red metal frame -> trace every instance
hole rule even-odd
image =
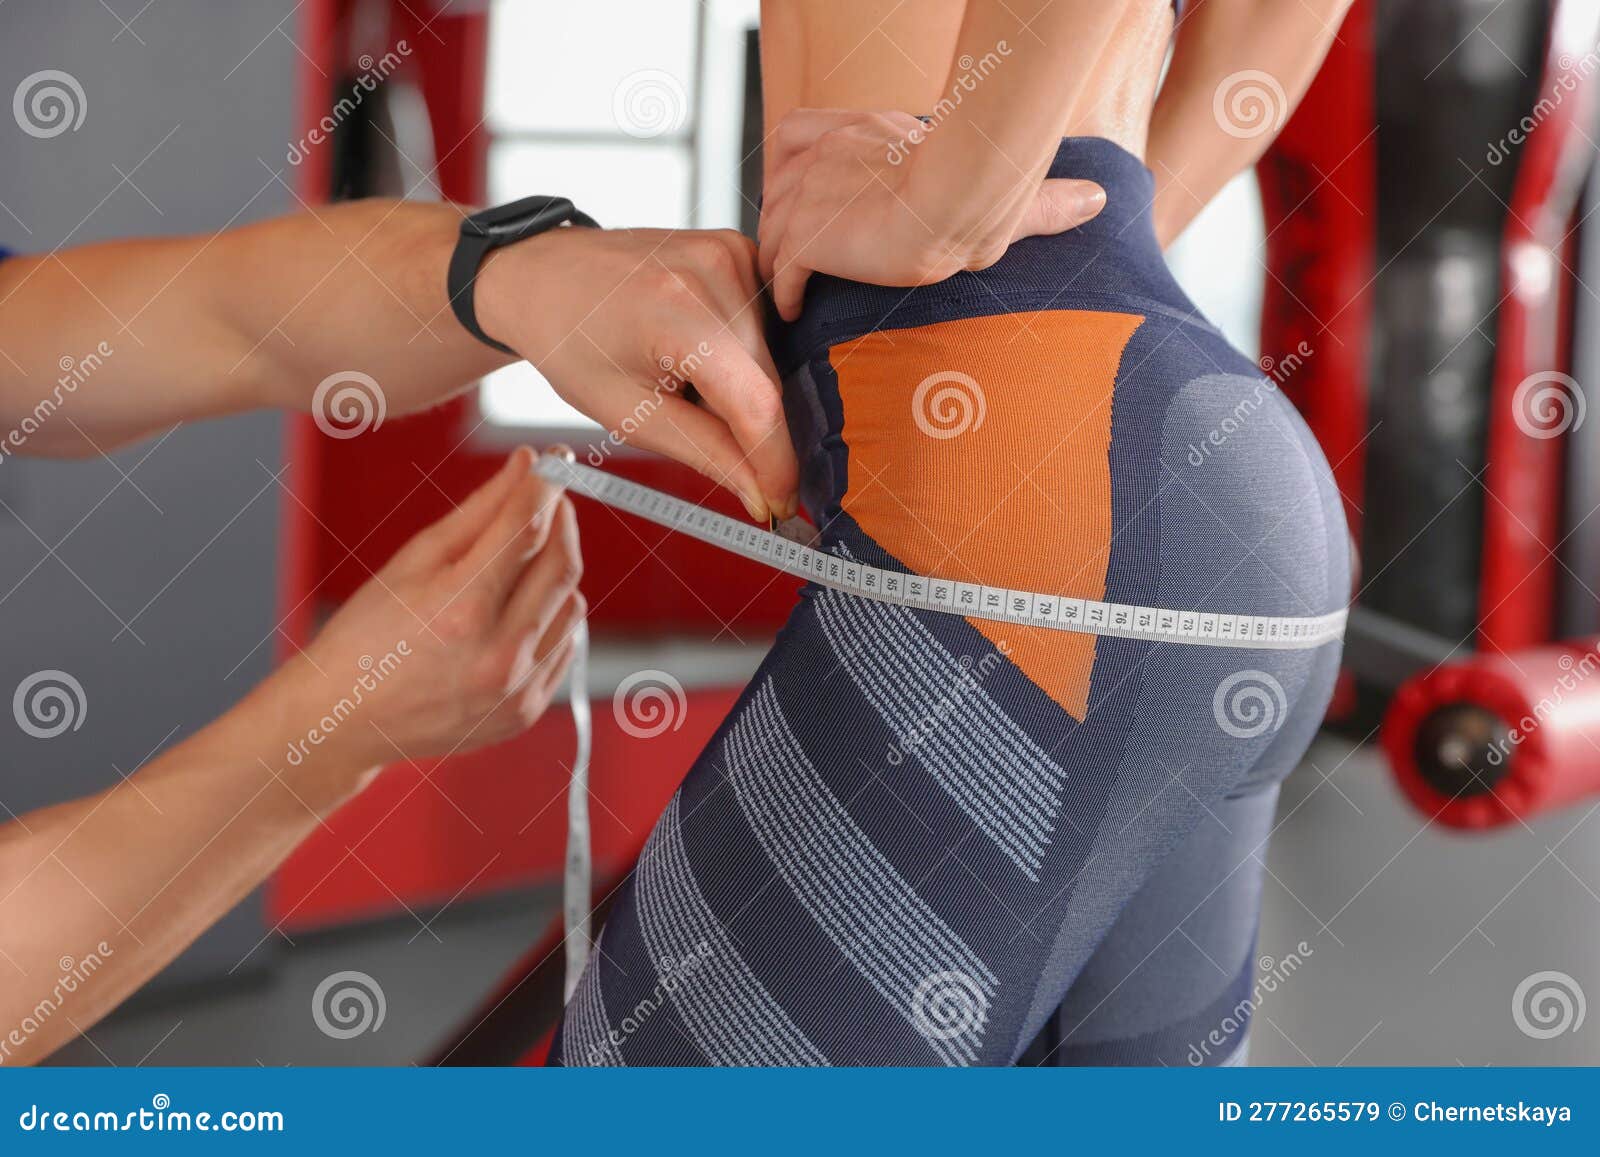
[[[1322,67],[1298,109],[1256,168],[1267,234],[1266,263],[1269,273],[1262,298],[1261,349],[1278,366],[1291,356],[1303,358],[1293,372],[1278,371],[1284,392],[1310,425],[1332,467],[1354,540],[1359,543],[1364,500],[1376,229],[1375,53],[1372,28],[1374,0],[1358,0],[1349,13]],[[1354,706],[1354,683],[1342,677],[1330,713],[1340,718]]]
[[[1502,247],[1503,302],[1500,308],[1484,487],[1486,491],[1480,600],[1479,649],[1506,652],[1550,641],[1554,631],[1557,591],[1555,558],[1563,485],[1563,440],[1531,436],[1517,421],[1515,391],[1531,375],[1569,369],[1568,349],[1564,341],[1565,265],[1573,214],[1593,153],[1588,131],[1595,100],[1592,77],[1575,71],[1571,65],[1593,49],[1580,34],[1587,22],[1564,19],[1560,10],[1553,15],[1539,91],[1555,93],[1564,77],[1575,85],[1527,137],[1522,149]]]
[[[1373,0],[1359,0],[1349,12],[1325,62],[1297,110],[1257,168],[1267,234],[1267,280],[1263,297],[1261,352],[1280,362],[1304,346],[1312,351],[1301,366],[1284,375],[1282,388],[1313,430],[1333,468],[1352,531],[1359,541],[1365,477],[1364,441],[1367,429],[1375,239],[1376,150],[1374,92]]]

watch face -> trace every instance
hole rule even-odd
[[[564,198],[549,196],[534,196],[483,210],[469,218],[468,224],[475,233],[497,239],[515,239],[549,228],[570,218],[573,208],[571,202]]]

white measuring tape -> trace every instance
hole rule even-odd
[[[569,781],[567,842],[564,872],[563,905],[565,960],[564,998],[570,999],[585,966],[592,943],[590,915],[592,868],[589,809],[588,805],[589,769],[592,746],[592,719],[588,683],[588,633],[586,621],[580,621],[572,632],[573,654],[569,669],[570,707],[576,734],[576,751]]]
[[[922,610],[1058,630],[1171,643],[1257,649],[1310,649],[1342,637],[1347,610],[1311,617],[1258,616],[1145,607],[1037,593],[889,571],[836,556],[663,493],[553,455],[543,455],[535,466],[542,477],[571,491],[810,581],[847,593]]]
[[[1345,608],[1319,617],[1259,616],[1147,607],[1037,593],[895,572],[845,559],[666,494],[552,454],[544,454],[534,466],[541,477],[568,490],[825,587],[915,609],[1049,629],[1175,644],[1277,650],[1312,649],[1342,637],[1347,615]],[[579,689],[587,635],[575,636],[572,699],[579,749],[569,787],[569,822],[564,897],[568,998],[576,985],[588,956],[591,888],[587,778],[590,737],[587,692]]]

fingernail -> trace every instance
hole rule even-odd
[[[764,499],[741,493],[741,500],[752,520],[759,523],[767,523],[770,519],[769,510]]]
[[[559,458],[569,465],[575,463],[575,456],[571,448],[559,442],[548,449],[547,453]],[[559,477],[544,479],[559,493],[564,491],[564,482]]]
[[[1087,214],[1097,214],[1104,208],[1107,202],[1107,194],[1104,188],[1096,184],[1085,182],[1086,187],[1080,192],[1079,199],[1082,211]]]

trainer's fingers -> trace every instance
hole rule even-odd
[[[686,465],[736,494],[754,521],[765,522],[769,515],[766,500],[754,468],[726,423],[721,417],[673,395],[663,395],[655,409],[628,434],[627,442],[667,456]]]
[[[771,382],[781,401],[782,391],[780,375],[767,343],[765,326],[761,313],[760,297],[756,297],[747,301],[727,323],[728,328],[735,336],[744,350],[754,361],[761,374]]]
[[[581,578],[582,560],[575,514],[570,499],[563,495],[556,502],[548,535],[541,550],[523,568],[506,601],[501,617],[502,629],[508,632],[542,635]]]
[[[554,696],[570,667],[576,646],[570,637],[554,653],[539,662],[532,672],[525,696],[532,696],[532,705],[537,709],[547,705]]]
[[[725,422],[754,471],[766,506],[787,518],[798,484],[798,464],[788,433],[779,386],[742,347],[724,347],[696,368],[693,382],[709,408]]]
[[[570,646],[586,615],[587,603],[580,591],[571,591],[539,639],[535,649],[537,678],[545,676],[552,657]]]
[[[1079,226],[1097,216],[1105,208],[1107,194],[1102,187],[1092,181],[1058,178],[1045,180],[1019,221],[1012,240],[1030,236],[1058,234]]]
[[[494,606],[503,605],[528,558],[542,550],[549,534],[554,506],[563,499],[560,491],[529,469],[521,474],[487,527],[469,547],[458,565],[462,573],[463,588],[474,587],[485,591]]]
[[[534,455],[527,447],[518,447],[497,472],[475,490],[451,512],[416,535],[397,554],[395,558],[409,564],[436,564],[455,561],[485,529],[521,476],[531,470]]]
[[[751,468],[766,509],[781,518],[792,517],[798,505],[799,468],[783,409],[781,379],[765,339],[765,327],[759,312],[759,299],[731,304],[723,329],[737,340],[737,347],[722,345],[710,361],[698,362],[693,376],[695,387],[702,399],[701,413],[708,412],[724,421],[743,464]],[[753,417],[754,449],[729,416],[735,410]],[[737,375],[736,396],[727,398],[721,382],[730,375]],[[717,359],[734,357],[732,367]],[[756,373],[749,373],[752,362]]]
[[[731,285],[719,279],[715,282],[724,287],[724,291],[730,295],[727,301],[727,310],[732,315],[748,312],[755,318],[759,326],[759,308],[763,284],[758,267],[758,244],[743,235],[735,234],[729,243],[735,255],[734,272]],[[761,349],[766,350],[764,336],[758,344]]]

